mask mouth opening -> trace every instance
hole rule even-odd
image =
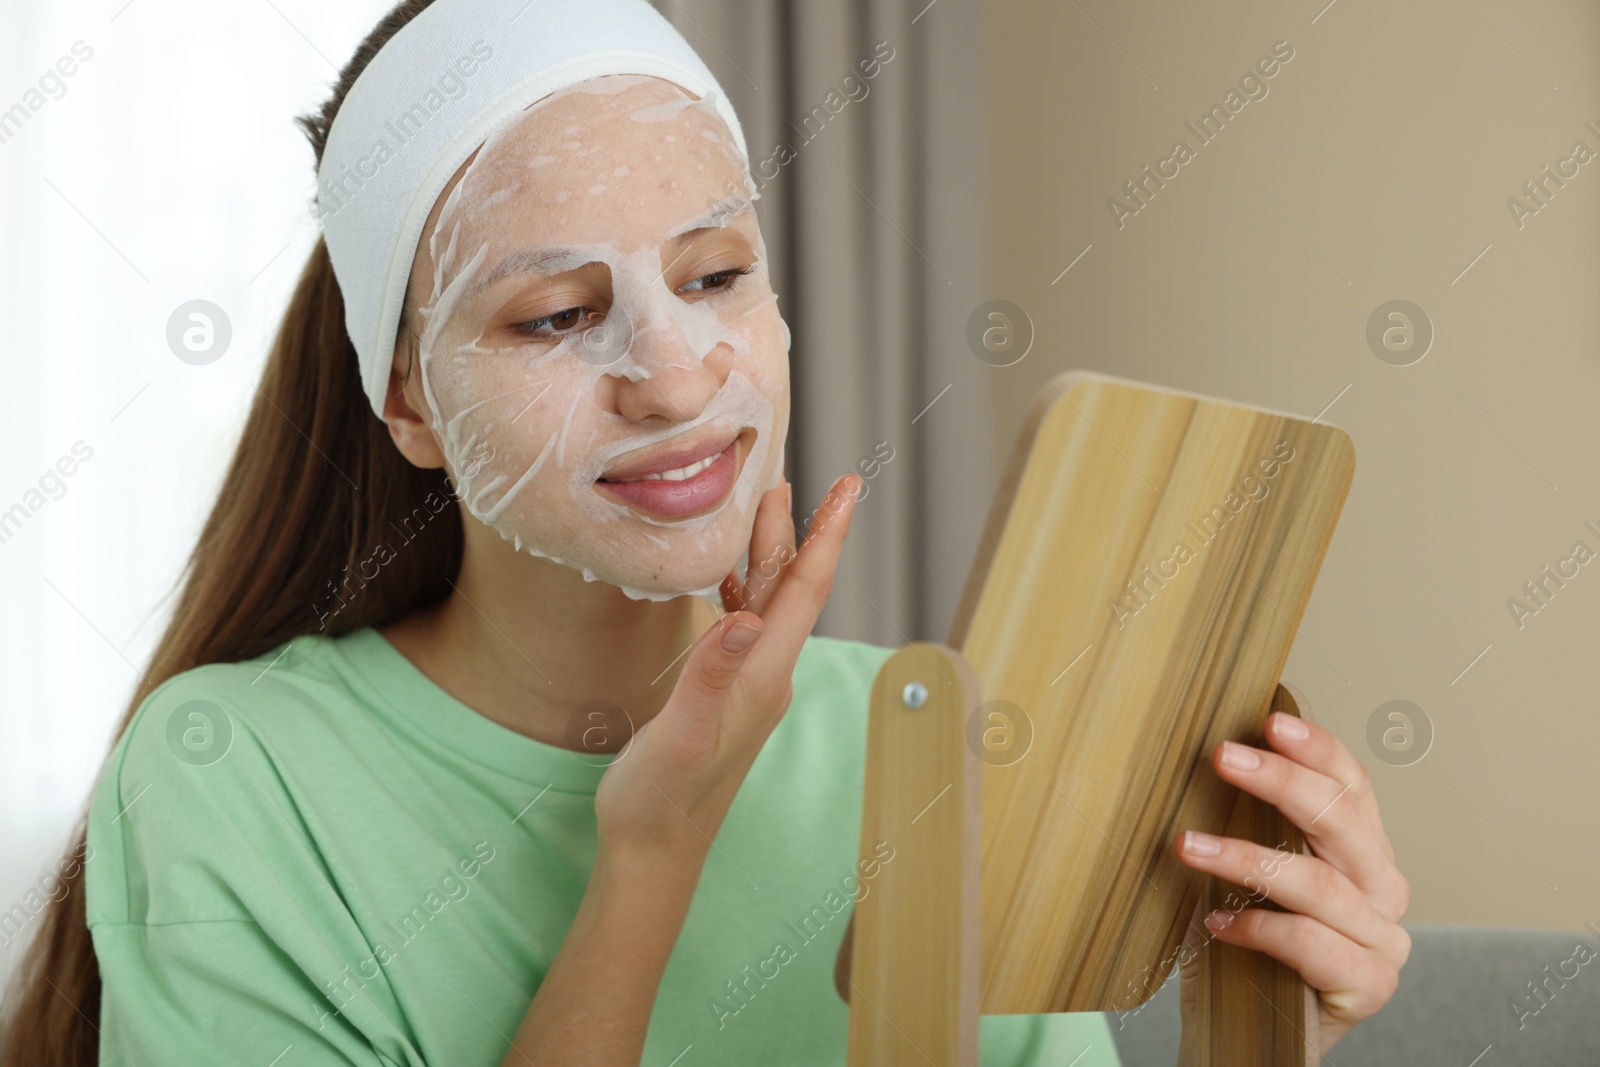
[[[700,429],[690,429],[658,447],[613,464],[595,480],[602,482],[627,482],[649,478],[682,479],[684,471],[724,453],[747,433],[753,436],[754,428],[717,432]]]
[[[734,486],[744,475],[744,465],[752,450],[757,431],[746,426],[735,434],[718,450],[720,440],[701,435],[701,443],[659,453],[663,458],[646,460],[643,465],[656,469],[645,471],[637,464],[629,464],[634,472],[627,477],[595,479],[595,492],[659,522],[691,518],[719,510],[732,499]]]

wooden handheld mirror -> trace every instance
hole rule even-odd
[[[1278,681],[1352,479],[1355,453],[1346,433],[1316,421],[1075,370],[1049,381],[1031,408],[999,488],[947,644],[913,642],[889,657],[876,677],[871,698],[860,856],[887,840],[898,855],[856,907],[837,965],[838,986],[850,1004],[849,1063],[854,1067],[977,1065],[979,1014],[1133,1011],[1171,972],[1202,893],[1205,909],[1272,906],[1271,868],[1239,888],[1191,870],[1176,857],[1172,843],[1184,828],[1249,838],[1291,857],[1307,850],[1300,832],[1274,809],[1223,782],[1209,767],[1209,753],[1224,738],[1259,745],[1270,711],[1305,712]],[[1262,954],[1225,945],[1198,926],[1201,982],[1193,1045],[1197,1067],[1316,1067],[1316,997],[1293,970]]]

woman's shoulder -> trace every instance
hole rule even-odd
[[[144,697],[99,774],[89,809],[87,870],[91,922],[178,921],[179,915],[160,915],[159,901],[185,898],[196,907],[182,918],[217,920],[235,917],[222,891],[202,903],[198,887],[215,881],[228,857],[249,857],[246,866],[268,877],[293,846],[310,838],[286,766],[327,745],[343,691],[332,658],[336,639],[314,635],[298,637],[246,661],[201,665],[175,674]],[[174,895],[154,892],[157,875],[163,880],[191,878],[191,884]]]
[[[349,701],[349,692],[336,662],[344,639],[315,634],[296,637],[250,659],[200,665],[175,674],[152,690],[139,705],[114,753],[124,761],[205,766],[227,757],[234,741],[257,744],[302,734],[306,719],[324,718]]]
[[[302,635],[248,660],[202,664],[177,672],[157,685],[141,700],[113,749],[105,771],[135,768],[153,775],[176,766],[203,767],[218,763],[236,751],[235,741],[247,746],[260,740],[285,713],[308,712],[316,707],[315,690],[333,679],[325,661],[330,638]]]

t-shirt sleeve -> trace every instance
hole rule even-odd
[[[352,884],[316,843],[338,814],[313,808],[275,753],[265,716],[291,717],[300,712],[293,693],[263,684],[252,691],[241,667],[218,665],[180,675],[150,694],[99,778],[91,807],[85,856],[86,908],[102,981],[101,1064],[247,1063],[280,1067],[355,1065],[359,1067],[422,1067],[406,1023],[382,970],[358,971],[374,951],[342,900]]]
[[[97,924],[92,931],[103,980],[100,1025],[102,1065],[146,1064],[254,1063],[267,1067],[403,1067],[377,1050],[280,948],[252,921],[225,921],[160,924]]]

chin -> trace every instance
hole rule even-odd
[[[687,561],[682,554],[665,551],[651,553],[641,552],[632,565],[623,570],[608,567],[604,574],[579,566],[585,578],[592,581],[597,580],[615,586],[631,599],[661,601],[692,595],[700,595],[718,599],[722,581],[739,566],[743,553],[742,549],[727,558],[698,559],[694,566],[686,566]]]
[[[651,601],[665,601],[693,595],[715,598],[719,596],[721,583],[729,571],[724,571],[719,575],[711,577],[702,582],[695,583],[694,579],[662,584],[659,579],[652,581],[635,580],[626,577],[607,582],[617,587],[629,599]]]

